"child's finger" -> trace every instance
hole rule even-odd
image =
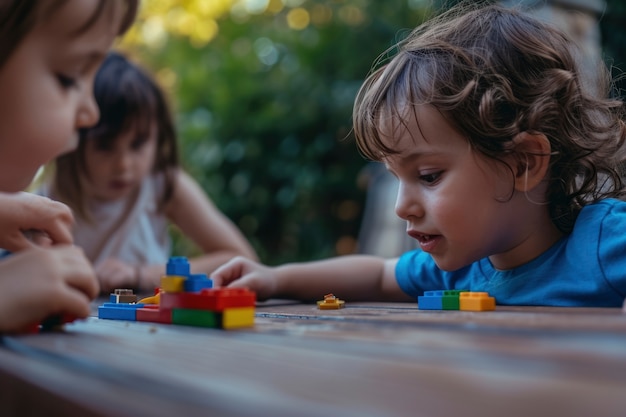
[[[13,233],[5,237],[2,248],[7,250],[10,252],[18,252],[30,248],[31,248],[35,245],[31,242],[25,234],[21,232],[16,232],[18,233]]]
[[[54,222],[49,224],[42,230],[47,236],[53,244],[73,244],[73,237],[70,225],[58,222]]]
[[[69,285],[82,292],[92,299],[96,297],[99,293],[100,287],[94,271],[81,248],[73,246],[64,246],[57,249],[63,251],[64,264],[67,269],[66,273],[67,277],[66,281]]]

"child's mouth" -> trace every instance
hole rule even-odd
[[[440,235],[432,235],[420,233],[419,232],[409,231],[408,235],[417,240],[419,244],[421,249],[426,252],[431,252],[435,247],[439,241],[441,237]]]

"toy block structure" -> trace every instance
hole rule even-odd
[[[228,329],[250,327],[254,325],[256,294],[246,289],[213,288],[213,282],[204,274],[191,274],[187,257],[171,257],[166,267],[166,273],[161,279],[161,286],[155,290],[155,295],[137,301],[126,302],[122,300],[129,300],[127,290],[117,290],[111,297],[110,302],[98,307],[98,318],[105,319],[140,321]],[[124,298],[119,297],[124,294]]]
[[[345,305],[345,301],[341,300],[336,297],[331,293],[325,295],[323,300],[317,302],[318,308],[321,310],[340,309]]]
[[[486,292],[471,292],[467,290],[437,290],[433,291],[425,291],[423,296],[418,297],[417,303],[420,310],[454,310],[477,311],[484,311],[495,310],[495,299]]]
[[[469,311],[490,311],[495,310],[495,298],[489,296],[488,292],[467,292],[465,293],[461,293],[459,298],[460,304],[460,310]]]

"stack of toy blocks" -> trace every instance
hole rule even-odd
[[[488,311],[495,310],[495,298],[489,296],[488,292],[472,292],[465,290],[437,290],[435,291],[426,291],[423,296],[418,296],[418,308],[422,310],[453,310],[476,311]]]
[[[138,301],[128,298],[119,298],[128,296],[127,290],[117,290],[111,295],[110,302],[99,307],[99,318],[110,319],[167,323],[195,326],[229,329],[254,326],[254,319],[256,294],[246,289],[234,289],[224,288],[214,289],[212,281],[204,274],[190,274],[188,259],[184,257],[172,257],[168,262],[165,275],[161,279],[161,286],[155,291],[155,295]]]

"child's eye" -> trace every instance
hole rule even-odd
[[[425,183],[430,184],[434,183],[441,177],[442,173],[443,172],[434,172],[430,173],[422,174],[419,177],[420,180]]]
[[[63,74],[57,74],[57,78],[60,84],[63,88],[70,88],[76,85],[77,81],[76,78],[71,77]]]

